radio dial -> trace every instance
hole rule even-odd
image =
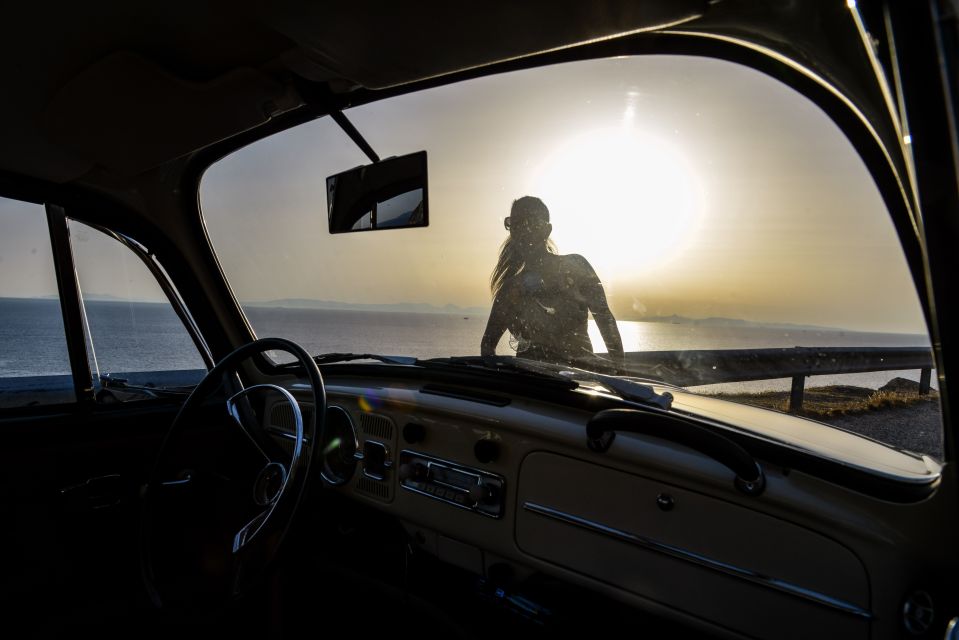
[[[399,474],[401,481],[406,481],[406,480],[418,482],[425,481],[428,475],[428,470],[426,466],[420,463],[403,463],[399,469]]]

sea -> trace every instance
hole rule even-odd
[[[459,314],[248,307],[245,311],[258,336],[290,337],[311,353],[352,352],[415,356],[421,358],[477,354],[487,319],[486,314]],[[96,357],[96,366],[101,373],[193,369],[204,367],[189,337],[169,304],[110,301],[88,301],[85,306]],[[816,329],[779,328],[774,326],[710,326],[685,323],[619,321],[619,328],[627,351],[796,347],[929,347],[928,336],[920,335]],[[58,300],[0,298],[0,378],[69,374],[69,364]],[[919,370],[810,377],[806,387],[840,384],[879,388],[895,376],[918,380]],[[710,385],[699,390],[736,392],[789,389],[789,379]],[[597,327],[590,322],[590,335],[595,347],[603,346]],[[505,335],[496,351],[512,355]]]

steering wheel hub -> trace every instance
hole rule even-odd
[[[281,463],[275,462],[271,462],[262,469],[258,475],[254,485],[254,501],[259,505],[264,507],[272,504],[279,496],[286,480],[287,476],[286,468]]]

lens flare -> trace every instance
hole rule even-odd
[[[323,455],[328,454],[339,447],[342,442],[341,438],[335,436],[323,450]]]
[[[361,411],[366,412],[370,412],[382,407],[382,402],[380,398],[371,393],[367,393],[358,397],[358,405]]]

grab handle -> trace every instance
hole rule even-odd
[[[664,413],[631,409],[608,409],[595,414],[587,424],[587,445],[593,451],[604,453],[610,449],[617,431],[641,434],[676,442],[706,455],[727,467],[735,474],[734,485],[740,491],[751,496],[757,496],[763,493],[766,483],[764,472],[758,462],[739,444],[722,435],[686,419]]]

